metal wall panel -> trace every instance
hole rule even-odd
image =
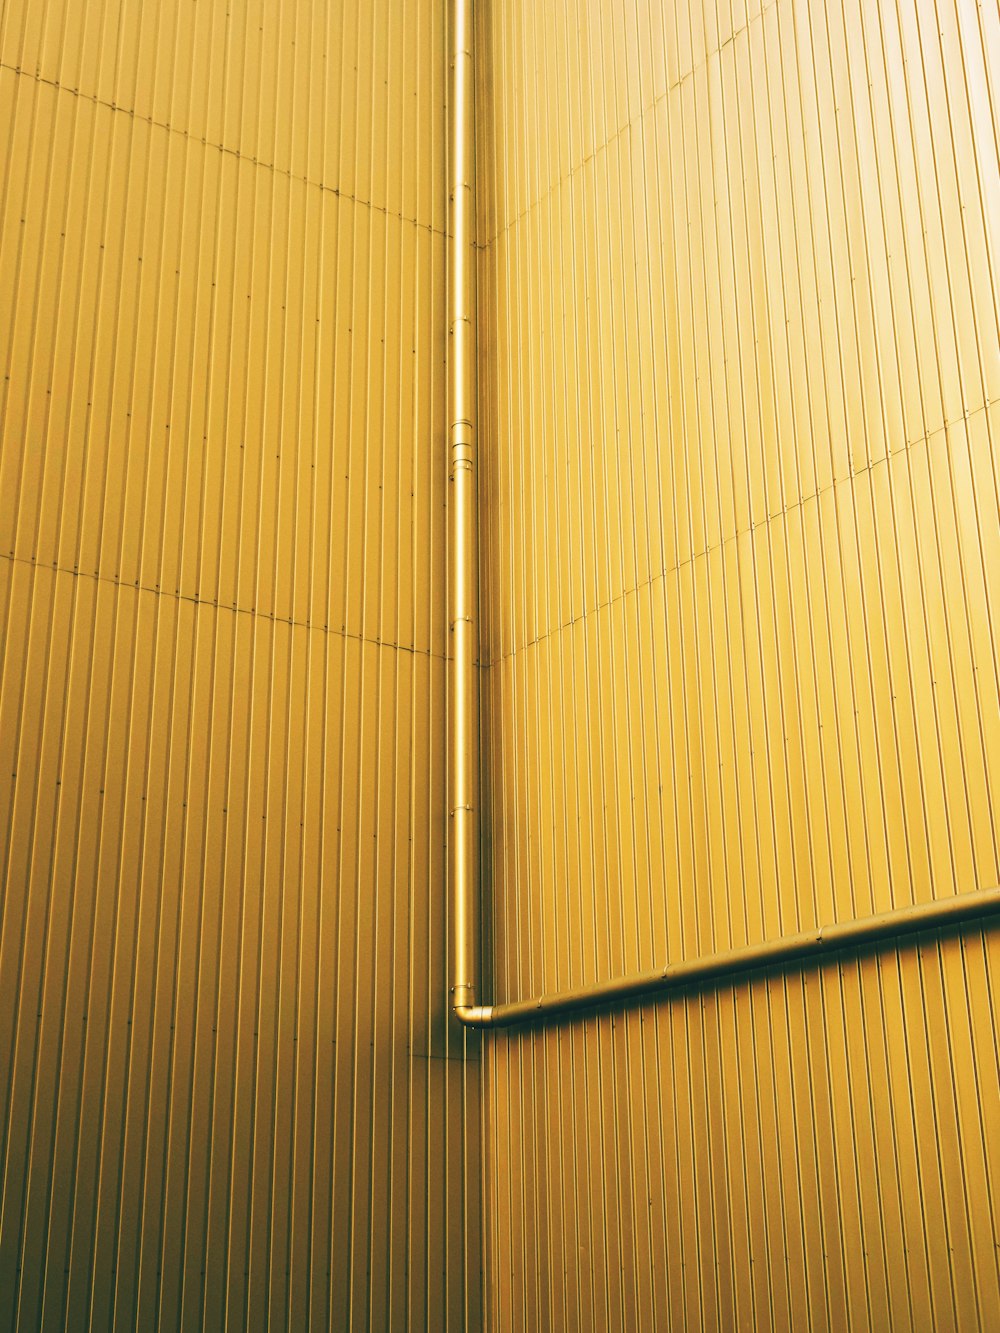
[[[4,890],[0,939],[0,1328],[476,1327],[480,1323],[479,1074],[446,1026],[444,465],[445,35],[443,7],[431,0],[212,5],[6,0],[0,7],[0,879]]]
[[[998,883],[1000,487],[1000,17],[974,0],[783,0],[762,4],[497,0],[479,9],[480,319],[486,685],[489,961],[498,1002],[554,990]],[[995,1233],[1000,1177],[996,1134],[998,935],[975,930],[664,1002],[488,1039],[485,1068],[488,1309],[493,1329],[990,1327],[1000,1322]]]

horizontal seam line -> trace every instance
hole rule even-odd
[[[248,156],[238,150],[194,134],[187,130],[158,120],[128,107],[70,87],[58,81],[0,60],[0,68],[21,77],[25,77],[57,91],[86,101],[115,113],[122,113],[149,126],[177,136],[189,142],[195,143],[294,181],[394,219],[417,227],[444,238],[448,237],[448,232],[428,223],[351,194],[337,187],[298,174],[256,157]]]
[[[919,446],[928,444],[933,436],[953,429],[960,424],[989,411],[999,403],[1000,399],[989,399],[982,404],[904,444],[879,458],[867,461],[863,466],[851,470],[849,474],[796,499],[759,522],[738,529],[714,544],[695,552],[671,566],[654,572],[648,578],[621,591],[527,641],[488,661],[486,669],[491,669],[589,619],[691,565],[706,558],[730,545],[737,540],[801,510],[808,504],[821,498],[845,484],[869,475],[878,467],[906,455]]]
[[[436,1054],[428,1052],[419,1052],[408,1048],[406,1054],[410,1060],[438,1061],[447,1064],[466,1066],[470,1063],[479,1064],[478,1056]]]
[[[705,68],[742,34],[749,32],[755,22],[762,21],[765,15],[778,6],[781,0],[769,0],[754,17],[732,31],[718,46],[707,52],[703,60],[693,65],[648,102],[640,106],[634,115],[620,124],[603,140],[572,165],[566,173],[550,183],[537,197],[530,199],[521,211],[506,219],[489,237],[482,248],[489,249],[563,186],[571,182],[589,162],[593,161],[631,130],[635,128],[676,90]]]
[[[331,635],[348,640],[446,662],[449,658],[431,650],[357,634],[335,627],[278,615],[177,591],[173,591],[85,570],[69,569],[54,562],[50,562],[0,551],[0,558],[14,564],[21,564],[34,569],[49,571],[75,578],[85,578],[117,588],[190,603],[218,611],[238,615],[245,615],[272,623]]]

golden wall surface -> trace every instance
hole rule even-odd
[[[444,360],[446,27],[438,0],[231,0],[227,3],[7,0],[0,4],[0,842],[0,1328],[458,1328],[480,1324],[479,1077],[446,1029]]]
[[[1000,416],[1000,11],[972,0],[779,0],[768,4],[496,0],[479,9],[480,351],[486,649],[488,999],[517,999],[997,883],[1000,779],[998,683]],[[995,1222],[1000,1196],[997,1053],[998,934],[973,928],[620,1011],[489,1037],[484,1058],[487,1309],[492,1329],[1000,1328]]]

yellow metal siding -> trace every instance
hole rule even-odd
[[[446,1026],[444,505],[445,32],[443,8],[433,0],[213,5],[7,0],[0,7],[0,873],[4,896],[0,947],[0,1328],[476,1327],[480,1323],[479,1074]]]
[[[731,5],[496,1],[479,9],[480,311],[489,969],[497,1002],[536,994],[997,883],[1000,775],[997,632],[1000,609],[1000,168],[1000,17],[972,0]],[[995,1133],[997,935],[976,930],[685,998],[489,1039],[484,1070],[489,1317],[493,1328],[990,1327],[1000,1322],[996,1232],[1000,1163]]]

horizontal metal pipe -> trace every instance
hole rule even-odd
[[[900,937],[922,931],[964,923],[1000,914],[1000,886],[832,925],[774,940],[667,965],[660,970],[615,979],[595,985],[541,995],[533,999],[492,1006],[456,1006],[456,1018],[468,1025],[483,1028],[497,1028],[579,1011],[617,1001],[629,1000],[721,980],[759,969],[803,962],[858,946]]]

